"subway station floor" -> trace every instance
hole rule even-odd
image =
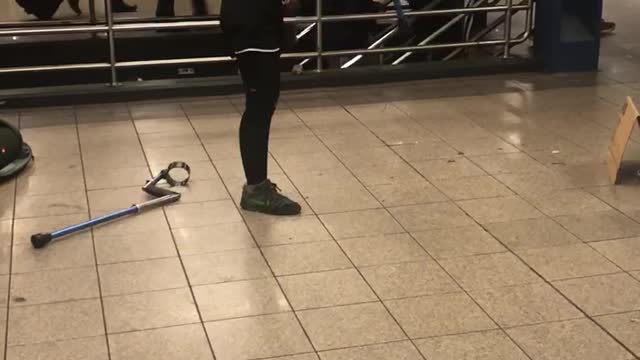
[[[7,359],[97,360],[258,359],[303,360],[632,360],[640,357],[640,177],[632,174],[622,185],[611,186],[606,173],[607,146],[626,95],[640,100],[640,84],[629,32],[605,39],[603,73],[566,75],[521,74],[284,93],[272,130],[270,175],[284,192],[304,204],[302,217],[274,218],[237,210],[243,177],[236,137],[242,102],[240,97],[184,99],[1,112],[1,116],[19,125],[37,157],[33,165],[15,181],[0,185],[0,353]],[[181,202],[67,238],[36,252],[29,243],[30,234],[54,230],[146,199],[140,188],[152,174],[176,159],[188,162],[194,174]],[[640,136],[636,128],[627,157],[640,160]]]
[[[37,156],[34,165],[16,181],[0,185],[0,273],[2,346],[6,340],[6,359],[214,359],[351,359],[530,359],[631,360],[640,356],[640,188],[633,176],[623,185],[609,186],[604,161],[609,140],[625,95],[640,95],[640,84],[620,84],[603,76],[583,75],[554,76],[530,74],[285,93],[273,125],[270,169],[273,180],[287,193],[304,204],[303,217],[275,218],[240,212],[236,206],[243,179],[236,138],[242,98],[209,98],[27,110],[2,115],[18,123]],[[30,234],[54,230],[146,199],[140,188],[151,175],[175,159],[189,162],[194,176],[180,203],[71,237],[36,252],[28,242]],[[640,153],[637,131],[629,148],[630,158]]]

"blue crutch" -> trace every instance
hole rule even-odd
[[[190,177],[190,168],[185,162],[173,162],[167,168],[162,170],[157,176],[143,186],[142,190],[156,198],[139,204],[135,204],[125,209],[120,210],[74,225],[49,233],[40,233],[31,236],[31,242],[34,248],[38,249],[44,247],[52,241],[77,232],[125,217],[138,214],[144,211],[169,204],[177,201],[181,198],[181,194],[165,188],[158,187],[157,185],[161,180],[165,180],[171,187],[186,185]]]

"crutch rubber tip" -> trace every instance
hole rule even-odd
[[[52,237],[51,233],[39,233],[41,234],[36,234],[31,236],[31,242],[34,248],[39,249],[45,247],[52,239]]]

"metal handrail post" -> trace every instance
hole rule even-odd
[[[110,73],[111,79],[110,86],[118,86],[117,72],[116,67],[115,37],[113,16],[111,0],[105,0],[105,14],[107,22],[107,30],[109,49],[109,53]]]
[[[506,16],[504,24],[504,37],[505,35],[504,53],[503,58],[509,58],[511,51],[511,41],[510,43],[512,32],[512,16],[513,0],[506,0],[507,6],[506,4],[505,16]]]
[[[323,70],[323,66],[322,62],[323,58],[323,30],[322,15],[323,7],[322,0],[316,0],[316,13],[317,17],[316,28],[317,35],[316,37],[317,47],[316,45],[317,53],[317,71],[320,72]]]

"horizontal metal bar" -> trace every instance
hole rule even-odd
[[[152,60],[134,61],[118,62],[115,64],[116,68],[126,68],[147,66],[162,65],[175,65],[195,63],[212,63],[231,62],[233,59],[230,57],[226,57],[206,57],[190,58],[172,59]]]
[[[114,24],[113,29],[116,31],[129,31],[152,30],[172,29],[191,28],[212,28],[220,26],[220,20],[204,20],[202,21],[184,21],[161,23],[156,22],[152,23],[138,23],[122,24],[118,23]]]
[[[105,32],[108,28],[103,25],[87,25],[81,26],[73,25],[75,26],[57,27],[29,28],[17,29],[6,29],[0,30],[0,36],[16,36],[39,35],[64,34],[93,33]]]
[[[57,65],[28,66],[26,67],[18,67],[0,68],[0,74],[13,73],[38,72],[50,71],[63,70],[80,70],[101,69],[105,69],[110,67],[110,63],[88,63],[86,64],[79,64]]]

